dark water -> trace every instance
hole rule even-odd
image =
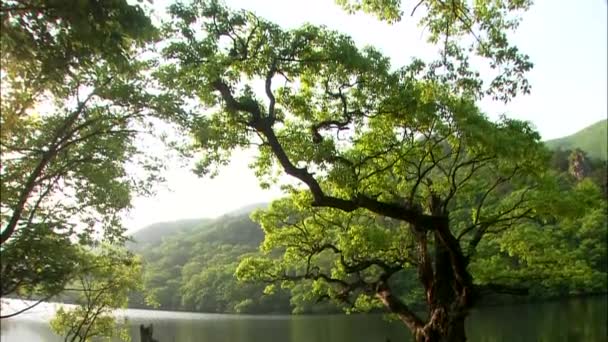
[[[283,316],[244,316],[182,313],[138,310],[128,310],[127,315],[132,326],[134,342],[139,342],[138,327],[140,323],[154,323],[154,337],[161,342],[262,342],[270,341],[288,342],[385,342],[388,337],[392,342],[411,340],[407,331],[399,322],[388,322],[378,315],[367,315]],[[603,296],[543,303],[486,308],[473,311],[467,322],[467,330],[469,341],[476,342],[530,342],[581,341],[588,342],[607,341],[608,297]],[[60,337],[53,335],[44,321],[49,315],[33,313],[16,318],[1,321],[0,334],[1,342],[62,341]]]

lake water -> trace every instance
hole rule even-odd
[[[387,322],[379,315],[258,316],[203,314],[139,310],[126,310],[132,329],[134,342],[139,342],[139,324],[154,324],[154,338],[162,342],[339,342],[385,342],[387,338],[393,341],[411,341],[406,328],[397,322]],[[607,341],[608,296],[601,296],[542,303],[483,308],[473,311],[467,322],[467,332],[470,342],[538,342],[581,341],[586,342]],[[53,307],[49,305],[10,319],[0,320],[0,338],[2,342],[64,341],[61,337],[55,335],[50,331],[47,321],[51,314]]]

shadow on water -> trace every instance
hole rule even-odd
[[[268,341],[285,342],[383,342],[411,341],[407,330],[397,322],[389,323],[377,315],[354,315],[350,316],[336,315],[314,316],[244,316],[182,313],[136,310],[128,310],[133,342],[140,342],[141,324],[146,328],[153,324],[152,337],[159,342],[264,342]],[[467,333],[471,342],[554,342],[567,341],[600,342],[607,341],[608,296],[600,296],[541,303],[485,308],[473,311],[467,323]],[[0,321],[0,334],[2,342],[41,341],[49,342],[62,341],[60,337],[53,335],[44,320],[25,317]]]

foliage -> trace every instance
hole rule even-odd
[[[155,239],[163,238],[163,242],[142,242],[137,239],[133,249],[142,253],[146,264],[146,283],[157,295],[161,308],[166,309],[211,312],[262,313],[266,312],[323,313],[336,312],[337,305],[319,301],[311,290],[312,280],[284,284],[290,287],[289,296],[280,285],[267,287],[266,292],[273,295],[260,297],[265,284],[238,284],[234,274],[240,259],[256,257],[255,249],[264,237],[277,243],[276,229],[265,235],[258,225],[240,214],[234,217],[225,217],[176,232],[172,228],[188,221],[154,224],[137,233],[143,237],[148,236],[148,229],[159,234]],[[540,227],[528,224],[521,233],[530,232],[539,239],[527,241],[519,249],[508,243],[515,241],[512,234],[496,240],[489,246],[482,242],[474,263],[475,277],[487,283],[507,283],[531,288],[528,299],[490,296],[483,302],[515,302],[599,291],[605,287],[606,253],[604,202],[596,196],[600,179],[588,178],[581,183],[568,174],[568,153],[554,151],[553,158],[554,172],[561,174],[560,194],[575,192],[577,197],[567,196],[573,202],[566,205],[578,209],[550,224]],[[391,278],[392,286],[407,306],[418,307],[425,301],[424,291],[418,284],[416,268],[410,267],[397,273]],[[546,262],[562,262],[567,258],[587,271],[578,275],[571,269],[558,269]],[[375,309],[373,298],[362,297],[355,308],[362,310]],[[328,268],[337,260],[334,254],[319,255],[319,263]],[[543,263],[539,263],[539,257],[547,254],[546,250],[556,250]],[[602,165],[590,160],[592,167],[590,174],[595,174]],[[485,256],[495,256],[491,267],[485,264]],[[280,237],[295,239],[300,235],[290,236],[285,229]],[[267,214],[259,211],[253,216],[258,221]],[[381,226],[392,232],[396,227],[380,222]],[[143,307],[143,302],[131,301],[131,305]],[[247,278],[242,268],[239,273],[243,279]],[[276,253],[268,257],[277,257]]]
[[[22,297],[29,298],[38,293],[52,295],[56,294],[62,291],[68,279],[72,278],[79,269],[79,259],[81,255],[78,247],[71,243],[68,237],[55,234],[43,225],[32,225],[17,231],[17,236],[3,247],[0,263],[2,278],[1,290],[2,295],[15,294]]]
[[[129,293],[136,290],[142,290],[142,272],[140,260],[127,252],[110,246],[104,246],[100,251],[87,253],[81,259],[87,262],[79,272],[73,288],[67,290],[80,293],[76,308],[60,308],[50,323],[54,332],[65,337],[65,341],[90,341],[94,338],[107,338],[118,337],[122,340],[129,341],[130,337],[126,325],[118,325],[113,310],[127,307]]]
[[[555,203],[550,206],[551,210],[557,213],[555,219],[543,225],[528,224],[484,242],[480,257],[470,267],[480,281],[487,282],[497,282],[527,286],[535,297],[553,297],[574,294],[603,292],[607,286],[606,275],[607,242],[606,235],[608,220],[600,213],[605,212],[607,203],[605,198],[597,185],[587,178],[562,191],[559,199],[552,198]]]
[[[169,118],[165,113],[170,112],[173,122],[179,121],[180,112],[166,98],[143,91],[151,86],[147,73],[151,62],[143,58],[136,59],[145,44],[156,38],[158,33],[141,7],[124,1],[33,1],[3,1],[0,10],[2,18],[2,49],[0,135],[1,178],[0,203],[2,270],[2,296],[25,296],[29,298],[50,298],[75,276],[75,268],[81,261],[74,256],[79,247],[94,246],[100,241],[121,243],[125,240],[121,217],[130,207],[133,196],[150,194],[153,190],[152,185],[162,180],[160,157],[143,153],[141,141],[149,140],[157,122]]]
[[[520,92],[527,93],[531,90],[525,75],[533,66],[528,56],[520,52],[518,48],[509,42],[509,33],[518,27],[521,13],[529,9],[532,4],[530,0],[467,1],[457,0],[422,0],[403,3],[399,0],[335,0],[338,4],[351,13],[361,11],[375,15],[380,19],[392,23],[403,19],[404,12],[409,13],[428,34],[429,42],[443,45],[441,53],[443,60],[434,66],[440,68],[445,68],[449,71],[440,81],[447,83],[456,82],[456,88],[465,91],[480,92],[506,102]],[[489,60],[491,68],[497,71],[485,92],[478,72],[472,71],[468,52],[474,52],[479,56]]]
[[[525,75],[532,63],[507,41],[507,31],[518,26],[510,15],[531,5],[527,2],[480,1],[473,6],[466,2],[421,1],[427,9],[419,23],[430,28],[430,41],[440,45],[440,58],[429,63],[418,60],[395,70],[381,53],[370,47],[358,48],[348,36],[310,25],[287,31],[246,11],[231,11],[213,1],[196,1],[190,5],[176,4],[169,9],[174,19],[165,26],[167,44],[163,51],[165,64],[155,74],[167,93],[185,97],[214,112],[193,118],[194,133],[204,156],[198,168],[200,174],[212,172],[215,165],[226,163],[233,149],[258,145],[259,156],[254,165],[263,185],[276,181],[276,174],[283,172],[305,185],[305,190],[292,186],[285,186],[291,197],[275,202],[267,213],[258,217],[266,234],[263,246],[266,256],[244,258],[237,272],[242,279],[278,282],[290,289],[298,282],[307,284],[309,293],[318,298],[331,298],[365,310],[381,304],[407,325],[419,341],[464,340],[464,319],[485,290],[519,292],[506,284],[492,284],[487,278],[476,277],[475,266],[491,243],[502,240],[510,247],[522,251],[520,240],[549,233],[541,228],[556,216],[555,204],[568,205],[569,201],[553,201],[560,196],[558,179],[548,169],[549,153],[528,123],[503,117],[492,122],[475,106],[475,101],[487,95],[505,101],[530,90]],[[416,271],[428,308],[428,317],[420,317],[399,297],[392,280],[397,273]],[[382,18],[397,19],[393,9],[400,2],[362,1],[362,9],[380,13]],[[490,67],[500,70],[487,86],[468,60],[480,57],[489,61]],[[583,260],[564,270],[572,280],[587,283],[592,277]],[[559,259],[562,255],[556,252],[550,270],[557,271]],[[503,246],[490,254],[499,256],[508,250]],[[474,42],[468,50],[460,44],[468,40]],[[473,26],[485,35],[475,34]]]
[[[34,91],[22,95],[31,97],[44,88],[59,86],[72,68],[90,67],[95,65],[99,58],[114,65],[127,66],[134,47],[139,46],[157,36],[157,31],[143,8],[139,5],[133,5],[125,0],[108,1],[46,0],[8,0],[2,2],[0,9],[2,36],[0,41],[2,53],[2,70],[12,79],[22,79],[21,85]]]

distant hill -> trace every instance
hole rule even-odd
[[[269,203],[256,203],[248,205],[232,211],[222,216],[238,216],[246,214],[250,214],[252,212],[257,209],[264,208],[268,207]]]
[[[243,220],[248,220],[248,215],[256,209],[267,207],[269,203],[255,203],[237,209],[227,213],[215,219],[206,218],[192,219],[186,219],[168,222],[161,222],[152,224],[135,231],[131,236],[134,241],[128,244],[129,249],[138,250],[144,246],[160,244],[164,237],[186,232],[199,232],[211,230],[219,225],[223,225],[224,222],[232,222],[231,218],[237,218]]]
[[[169,222],[163,222],[155,223],[135,231],[131,236],[135,245],[157,244],[161,242],[163,237],[172,235],[197,228],[201,228],[213,220],[206,218],[200,218],[198,219],[186,219]]]
[[[197,227],[191,230],[190,234],[192,241],[212,243],[249,246],[256,250],[264,238],[264,234],[260,226],[249,218],[249,212],[238,215],[227,215],[211,221],[206,225]],[[182,233],[182,236],[187,235]]]
[[[287,313],[291,311],[289,297],[285,291],[279,290],[274,295],[262,296],[266,284],[238,283],[234,275],[240,259],[248,255],[258,253],[258,248],[264,237],[264,233],[258,224],[250,220],[248,212],[240,215],[225,215],[216,219],[207,221],[191,228],[180,230],[165,236],[159,242],[146,244],[144,248],[137,246],[138,252],[144,259],[145,280],[146,288],[155,294],[156,299],[163,310],[181,310],[201,312],[234,313]],[[141,294],[135,294],[130,303],[131,307],[145,308]]]
[[[586,152],[591,157],[592,157],[604,160],[608,160],[608,124],[607,120],[602,120],[583,129],[571,135],[556,139],[546,141],[546,145],[551,149],[556,149],[560,148],[565,150],[578,148]]]

